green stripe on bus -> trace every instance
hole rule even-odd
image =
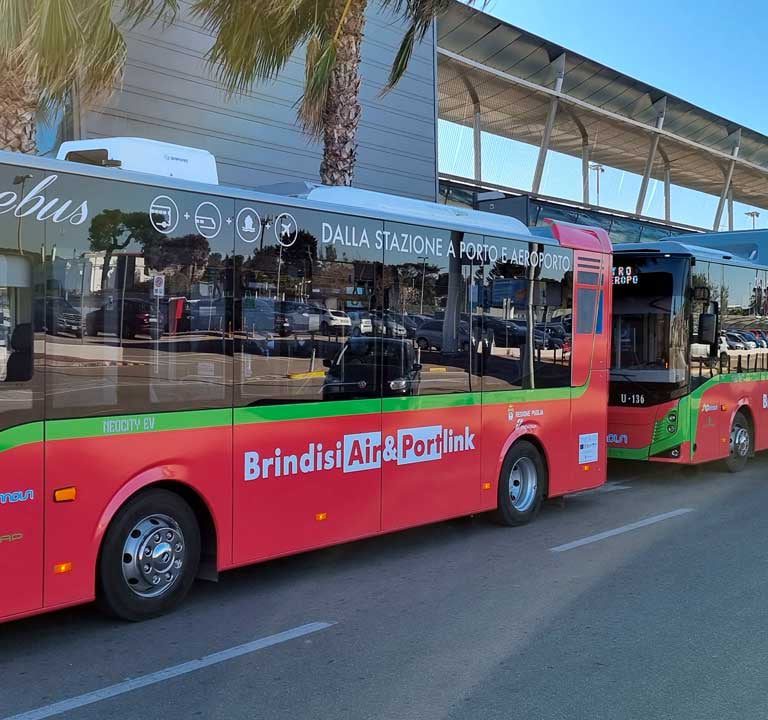
[[[43,441],[44,427],[44,422],[33,422],[0,431],[0,452],[12,449],[16,447]]]
[[[213,409],[209,410],[184,411],[165,413],[153,413],[46,421],[46,440],[63,440],[151,432],[198,429],[228,426],[232,424],[232,409]]]
[[[107,416],[87,418],[53,420],[26,424],[0,431],[0,452],[26,444],[43,441],[43,432],[47,440],[68,440],[140,433],[213,428],[241,424],[320,419],[387,412],[386,413],[514,403],[543,402],[582,397],[589,384],[576,388],[551,388],[461,393],[412,397],[318,402],[203,410]]]

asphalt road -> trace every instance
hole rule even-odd
[[[762,457],[740,475],[633,464],[613,466],[608,487],[548,505],[534,524],[513,530],[494,526],[482,517],[449,522],[273,562],[223,575],[219,584],[198,583],[183,608],[169,616],[137,625],[105,620],[90,606],[0,626],[0,720],[41,707],[43,714],[21,716],[70,720],[305,719],[557,719],[763,719],[768,716],[768,555],[768,457]],[[269,640],[205,662],[205,667],[183,666],[175,677],[151,675],[151,684],[129,691],[124,682],[264,638]],[[287,640],[273,635],[315,622],[334,624]],[[570,543],[628,525],[635,528],[574,547]],[[56,714],[52,704],[70,698],[87,705]],[[103,699],[103,689],[115,687],[115,696]]]

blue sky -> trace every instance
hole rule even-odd
[[[578,4],[570,0],[489,0],[486,12],[723,116],[746,127],[768,135],[768,113],[766,109],[765,34],[768,23],[768,4],[750,0],[735,4],[705,0],[646,0],[642,4],[620,0],[591,0]],[[484,177],[488,180],[523,188],[530,187],[537,149],[484,136]],[[576,160],[549,153],[542,193],[575,198],[580,198],[580,163]],[[672,200],[672,219],[710,227],[718,199],[673,187]],[[640,178],[608,169],[601,178],[601,205],[633,211]],[[468,161],[471,175],[471,136],[465,130],[441,126],[441,170],[463,170]],[[659,182],[650,188],[645,214],[663,216],[663,190]],[[752,209],[736,203],[736,228],[748,227],[744,211]],[[768,226],[768,211],[758,219],[758,225]]]

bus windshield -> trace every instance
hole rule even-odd
[[[687,381],[688,374],[687,351],[687,326],[685,304],[689,259],[680,257],[617,255],[613,272],[613,314],[611,381],[635,381],[645,385],[651,383],[671,383],[677,385]]]

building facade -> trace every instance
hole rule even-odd
[[[296,105],[302,95],[304,72],[303,51],[294,56],[276,81],[255,85],[249,93],[227,98],[204,60],[213,38],[183,10],[170,27],[144,25],[126,32],[128,56],[123,85],[103,106],[79,109],[75,133],[81,139],[120,136],[136,136],[206,149],[216,155],[221,183],[251,188],[280,182],[318,179],[322,147],[303,133],[296,119]],[[371,3],[368,10],[361,68],[363,113],[358,136],[359,144],[356,184],[362,188],[432,200],[437,196],[436,109],[436,70],[434,34],[430,33],[416,49],[406,75],[393,92],[381,95],[404,29],[394,17]]]

